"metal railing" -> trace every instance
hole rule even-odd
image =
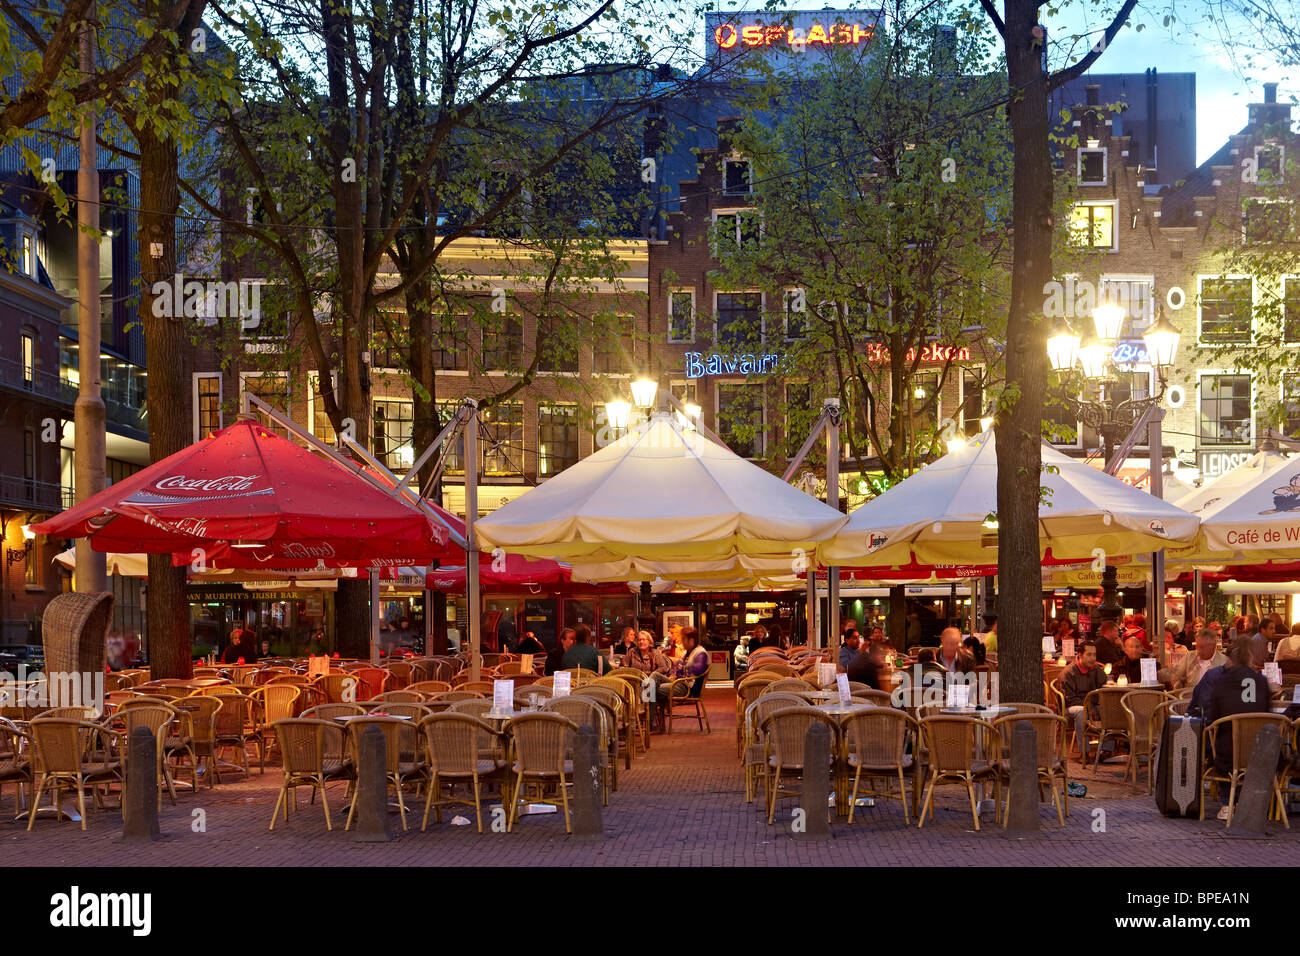
[[[56,401],[70,404],[74,403],[77,396],[77,386],[55,374],[24,365],[20,362],[10,359],[0,358],[0,386],[41,396]]]
[[[22,509],[53,512],[63,510],[65,499],[64,489],[60,484],[33,480],[18,476],[0,475],[0,502],[5,505]]]

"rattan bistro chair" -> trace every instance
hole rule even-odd
[[[505,760],[491,749],[485,754],[483,746],[484,741],[497,739],[491,726],[471,713],[445,712],[427,717],[420,724],[425,739],[428,782],[421,832],[427,829],[430,809],[435,810],[435,821],[440,823],[442,806],[465,801],[454,800],[456,784],[468,784],[472,787],[478,832],[482,833],[482,790],[484,781],[501,780],[503,794],[509,793],[508,781],[504,781]],[[486,701],[463,701],[455,705],[490,704]],[[448,791],[446,797],[442,794],[445,786]]]
[[[257,688],[250,696],[258,703],[260,723],[259,731],[263,737],[262,752],[262,760],[275,735],[270,729],[270,725],[277,721],[295,717],[295,705],[302,692],[302,687],[289,684],[269,684]]]
[[[1106,740],[1129,741],[1129,716],[1122,706],[1122,695],[1113,690],[1099,688],[1088,693],[1083,701],[1087,718],[1085,724],[1085,737],[1097,736],[1097,748],[1094,760],[1094,772],[1099,767],[1103,745]],[[1079,742],[1083,763],[1086,764],[1088,739]],[[1098,715],[1098,719],[1094,720],[1090,717],[1095,711]]]
[[[892,797],[892,782],[896,775],[900,790],[899,795],[904,813],[905,824],[910,823],[907,800],[905,775],[914,771],[913,757],[905,753],[907,730],[916,728],[916,721],[903,710],[880,707],[851,714],[843,721],[844,758],[848,767],[855,772],[849,800],[849,824],[853,822],[861,777],[865,774],[869,780],[882,779],[886,781],[885,790],[873,789],[864,792],[869,796],[887,798]]]
[[[1224,782],[1229,784],[1227,827],[1231,827],[1238,784],[1244,780],[1257,733],[1270,723],[1277,726],[1285,747],[1291,731],[1291,723],[1284,715],[1269,713],[1241,713],[1220,718],[1203,729],[1203,751],[1207,768],[1202,772],[1202,782]],[[1215,748],[1219,730],[1224,727],[1230,727],[1232,748],[1232,764],[1226,775],[1214,768]],[[1279,812],[1285,827],[1289,829],[1284,797],[1277,776],[1274,772],[1269,817]],[[1203,821],[1206,800],[1202,798],[1199,818]]]
[[[174,806],[176,802],[175,784],[168,761],[169,757],[182,752],[189,752],[192,768],[195,762],[190,738],[177,734],[181,724],[181,713],[168,702],[155,698],[144,697],[125,702],[117,708],[111,719],[112,726],[121,728],[122,739],[128,743],[132,734],[137,727],[145,727],[155,736],[157,748],[157,770]],[[124,773],[129,759],[129,748],[122,751],[122,761]],[[158,798],[161,805],[161,790]]]
[[[817,710],[804,706],[778,709],[763,719],[761,727],[764,733],[767,777],[767,821],[770,826],[774,820],[776,801],[783,796],[801,796],[802,788],[783,788],[780,783],[783,777],[796,776],[803,782],[809,772],[830,774],[834,763],[834,749],[839,730],[834,720]],[[827,726],[831,741],[831,758],[825,768],[807,768],[805,757],[805,743],[807,730],[813,723],[822,723]]]
[[[277,738],[282,758],[283,779],[268,829],[273,831],[281,806],[286,824],[290,809],[297,809],[296,789],[301,786],[310,786],[313,802],[316,791],[320,792],[327,830],[332,830],[325,785],[327,781],[347,776],[351,768],[350,760],[332,738],[339,738],[342,732],[337,725],[328,720],[301,717],[281,719],[271,723],[270,728]]]
[[[742,719],[742,762],[745,772],[745,803],[752,803],[756,797],[760,776],[765,780],[768,773],[767,752],[763,722],[771,714],[779,710],[795,707],[809,707],[808,703],[800,697],[790,694],[779,694],[765,695],[759,694],[747,708]],[[766,782],[764,782],[764,792],[766,795]]]
[[[11,721],[0,717],[0,797],[6,785],[13,785],[14,791],[15,817],[21,813],[21,802],[33,783],[29,734],[21,730]]]
[[[29,725],[32,745],[32,767],[36,780],[28,816],[28,831],[34,826],[41,797],[47,787],[52,790],[56,817],[61,807],[62,790],[66,787],[74,789],[77,795],[81,829],[86,830],[85,788],[90,785],[94,801],[99,802],[98,786],[123,782],[121,761],[112,755],[114,734],[101,724],[89,721],[65,718],[34,718]]]
[[[1153,757],[1157,741],[1152,737],[1153,721],[1156,711],[1168,698],[1162,690],[1140,689],[1123,694],[1120,703],[1128,720],[1129,757],[1125,772],[1125,781],[1132,772],[1133,782],[1137,785],[1141,756],[1147,757],[1148,783],[1153,779],[1154,765]]]
[[[980,780],[991,780],[995,787],[995,809],[1000,823],[1000,777],[988,754],[1000,754],[1000,738],[993,726],[984,720],[959,716],[936,715],[922,718],[921,726],[926,745],[928,765],[928,776],[923,803],[919,813],[918,827],[923,826],[927,813],[933,818],[934,788],[943,781],[956,781],[966,784],[975,830],[980,830],[974,787]]]
[[[511,832],[518,816],[520,802],[554,802],[545,800],[545,788],[553,786],[558,790],[558,798],[563,808],[566,833],[572,833],[568,797],[568,789],[572,772],[572,761],[567,757],[579,725],[557,713],[544,712],[519,715],[506,724],[511,742],[513,764],[510,769],[516,777],[509,798],[509,810],[507,818],[507,832]],[[531,784],[539,789],[538,800],[524,798],[525,787]]]
[[[413,683],[404,688],[405,691],[419,693],[425,696],[452,690],[450,682],[435,680],[426,680]]]
[[[694,677],[690,676],[678,678],[660,688],[662,705],[660,709],[666,719],[668,735],[672,733],[675,711],[679,708],[692,708],[701,731],[706,734],[711,733],[708,715],[702,697],[707,674]],[[679,687],[683,690],[683,694],[678,693]]]
[[[413,720],[403,720],[396,717],[378,717],[370,715],[349,720],[348,729],[351,736],[354,758],[363,734],[369,726],[378,726],[385,736],[386,774],[387,781],[395,788],[403,829],[407,829],[405,802],[402,795],[403,787],[408,779],[422,777],[425,767],[425,756],[419,742],[419,725]],[[345,830],[351,828],[358,801],[353,800],[345,826]]]
[[[216,756],[216,716],[223,707],[223,698],[215,695],[192,695],[180,702],[181,720],[184,726],[183,735],[190,737],[192,753],[195,759],[192,785],[194,790],[198,790],[198,759],[206,760],[207,782],[210,789],[220,782],[219,766]]]
[[[617,734],[612,728],[613,719],[610,712],[597,698],[574,695],[550,698],[540,707],[543,712],[557,713],[572,721],[575,725],[592,727],[597,736],[597,755],[602,786],[602,803],[608,805],[609,792],[613,784],[613,776],[617,771]]]
[[[1049,712],[1032,711],[1005,716],[993,721],[1009,754],[1012,731],[1019,722],[1029,722],[1036,732],[1036,770],[1041,800],[1043,784],[1050,790],[1060,825],[1064,826],[1064,817],[1068,815],[1068,774],[1064,748],[1065,733],[1069,723],[1066,718]],[[1011,760],[999,759],[997,769],[1005,785],[1002,819],[1004,829],[1007,825],[1007,810],[1010,806]],[[1055,789],[1058,778],[1060,783],[1060,793]],[[1061,808],[1064,801],[1064,814]]]

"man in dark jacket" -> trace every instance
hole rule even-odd
[[[1271,693],[1262,674],[1251,666],[1252,642],[1251,637],[1239,637],[1226,651],[1228,664],[1210,670],[1196,685],[1188,712],[1193,715],[1200,714],[1207,728],[1218,718],[1243,713],[1268,713],[1271,706]],[[1233,758],[1231,728],[1221,725],[1214,740],[1214,768],[1218,773],[1226,775],[1231,771]],[[1227,800],[1228,785],[1220,784],[1221,799]],[[1220,819],[1228,819],[1229,807],[1225,804],[1219,815]]]
[[[1119,663],[1123,655],[1122,647],[1119,638],[1119,631],[1117,625],[1112,622],[1104,622],[1098,629],[1098,635],[1095,642],[1097,663],[1103,666]]]
[[[556,647],[551,649],[547,655],[544,669],[545,675],[552,675],[558,670],[564,669],[562,662],[565,654],[575,642],[575,630],[567,627],[560,632]]]
[[[1068,716],[1074,720],[1075,735],[1081,757],[1086,753],[1087,740],[1085,734],[1087,715],[1085,708],[1085,700],[1091,691],[1098,689],[1107,683],[1107,676],[1098,662],[1096,645],[1086,642],[1077,649],[1074,661],[1061,676],[1060,683]]]

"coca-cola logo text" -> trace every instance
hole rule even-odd
[[[288,542],[280,544],[279,549],[280,556],[287,558],[329,558],[334,556],[336,552],[328,542],[322,542],[310,545],[300,542]]]
[[[191,478],[181,475],[173,475],[158,481],[155,487],[161,490],[204,491],[236,491],[248,489],[259,476],[231,475],[213,479]]]

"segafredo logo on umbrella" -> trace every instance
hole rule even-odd
[[[867,553],[871,553],[879,549],[885,545],[888,540],[888,535],[882,532],[877,531],[873,531],[868,534],[867,541]]]
[[[268,487],[253,489],[253,484],[261,479],[261,475],[228,475],[216,478],[192,478],[182,475],[172,475],[157,481],[152,490],[142,489],[126,499],[127,503],[142,504],[163,504],[261,496],[274,494],[273,488]],[[190,492],[185,495],[178,492]]]
[[[1152,533],[1164,537],[1169,536],[1162,521],[1158,519],[1153,519],[1148,526]]]

